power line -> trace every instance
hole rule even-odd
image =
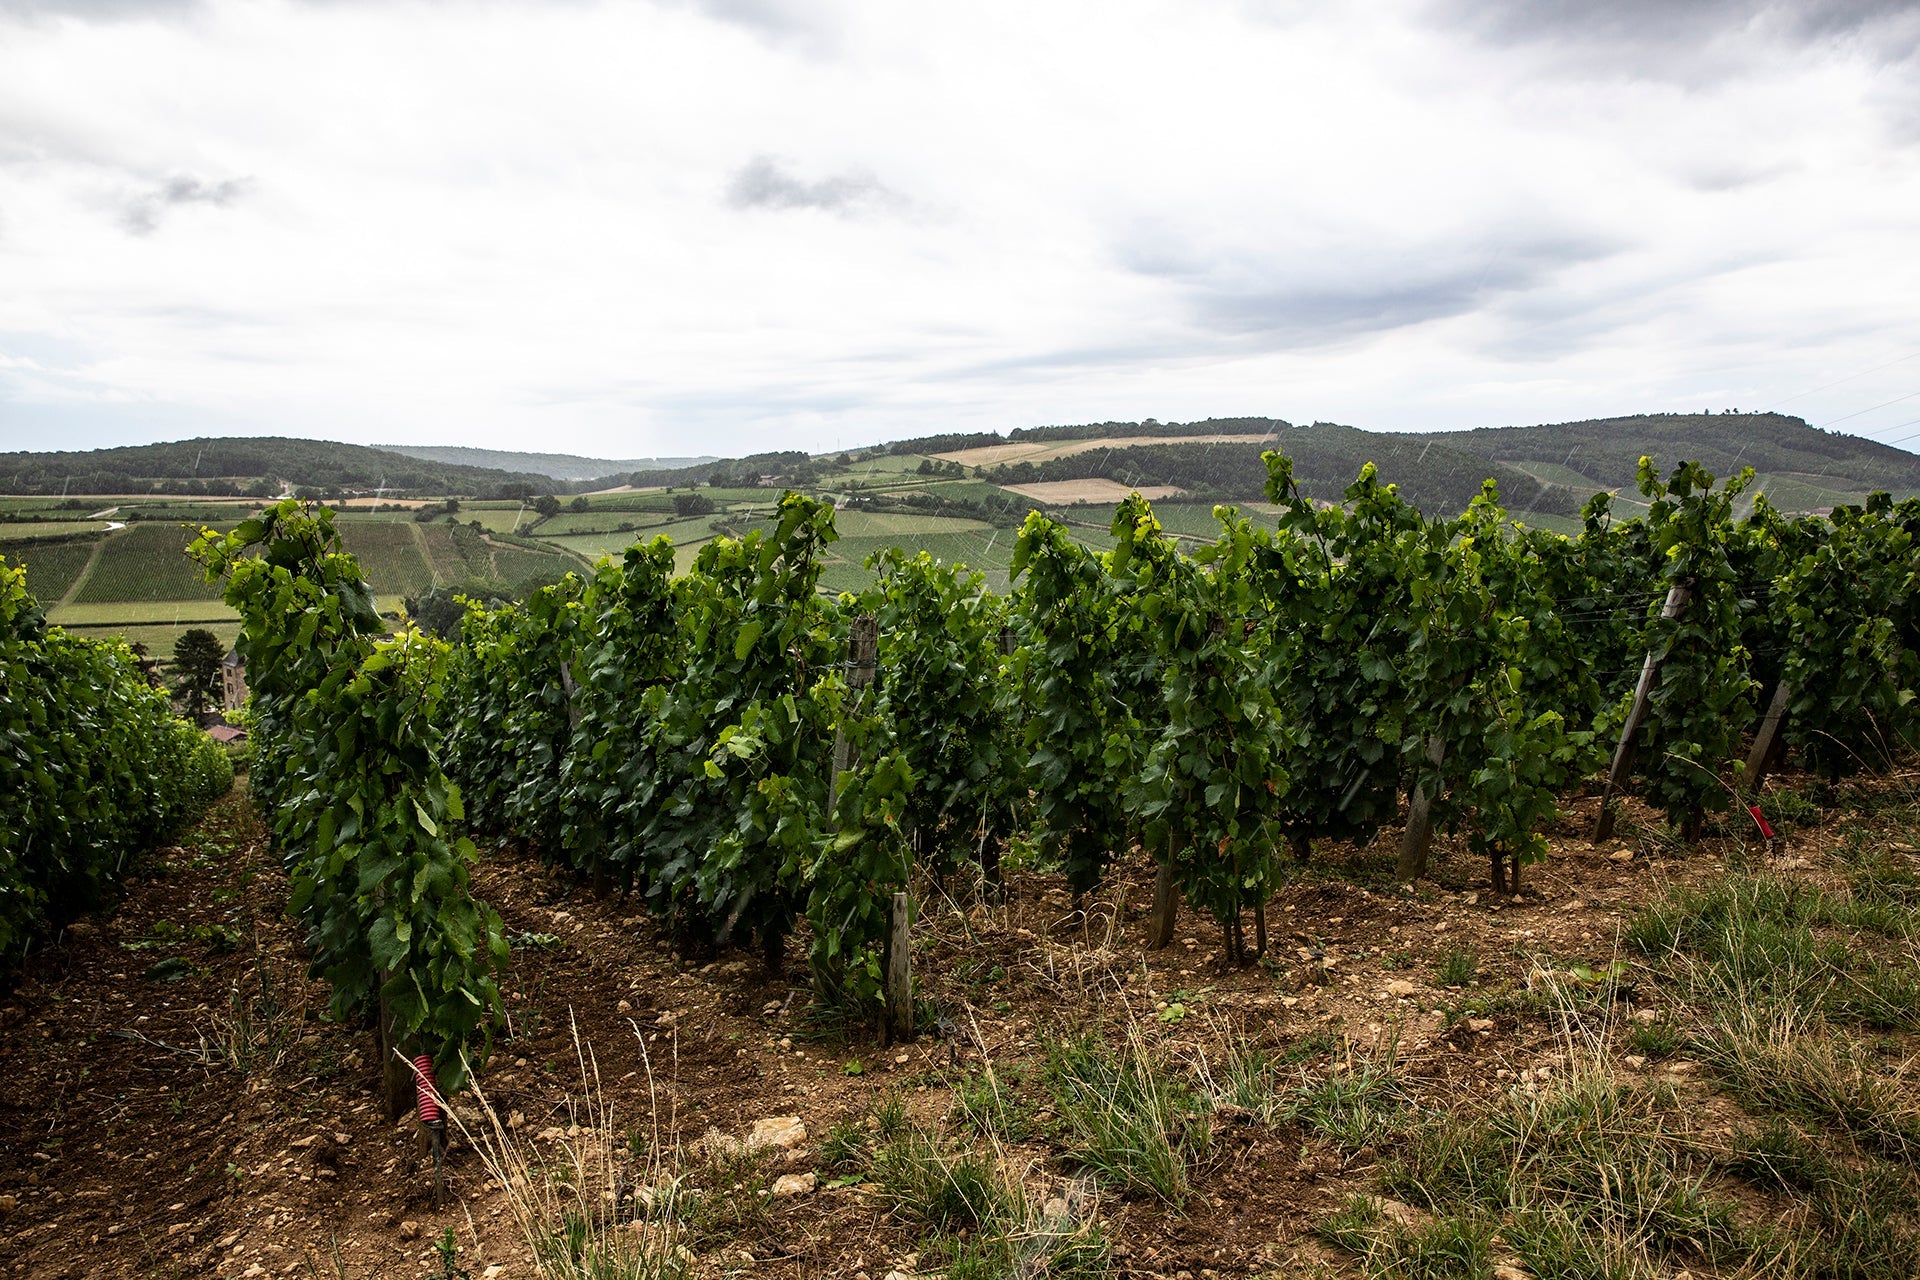
[[[1772,407],[1776,410],[1780,407],[1805,397],[1906,362],[1920,358],[1920,352],[1915,352],[1891,361],[1799,393],[1774,403]]]
[[[1822,428],[1832,426],[1894,404],[1920,396],[1920,391],[1915,391],[1895,398],[1874,406],[1819,424]]]

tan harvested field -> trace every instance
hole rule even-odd
[[[1147,486],[1131,487],[1109,479],[1092,478],[1086,479],[1005,486],[1008,490],[1050,505],[1097,504],[1117,504],[1136,491],[1152,502],[1177,496],[1185,491],[1173,486]]]
[[[1250,442],[1270,438],[1243,434],[1217,434],[1193,436],[1138,436],[1061,441],[1056,443],[1019,441],[931,455],[936,458],[972,466],[991,466],[1022,461],[1039,462],[1103,448],[1122,448],[1145,445],[1227,442]]]

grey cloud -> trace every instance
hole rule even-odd
[[[1478,310],[1497,298],[1531,290],[1565,267],[1611,255],[1618,247],[1588,237],[1535,235],[1484,245],[1433,246],[1345,252],[1331,261],[1318,254],[1310,264],[1251,259],[1228,253],[1211,260],[1196,260],[1155,239],[1121,254],[1123,265],[1141,274],[1168,279],[1180,288],[1195,324],[1214,333],[1311,343],[1394,329]]]
[[[777,35],[787,35],[812,29],[814,25],[806,6],[775,0],[697,0],[698,9],[719,20]]]
[[[1608,75],[1656,76],[1694,83],[1740,67],[1746,59],[1725,45],[1730,37],[1801,46],[1842,40],[1882,63],[1907,60],[1920,45],[1920,11],[1911,0],[1781,0],[1757,5],[1746,0],[1519,0],[1434,0],[1428,11],[1436,25],[1466,33],[1495,46],[1553,46],[1565,54],[1569,63]]]
[[[122,210],[122,225],[133,235],[147,235],[156,230],[168,209],[179,206],[197,204],[225,207],[231,204],[243,194],[248,184],[246,179],[232,179],[216,183],[207,183],[192,175],[176,175],[152,190],[134,198]]]
[[[151,16],[172,17],[198,8],[199,0],[0,0],[0,16],[26,18],[74,17],[87,21],[116,21]]]
[[[1744,162],[1738,158],[1729,156],[1705,163],[1685,175],[1685,180],[1697,190],[1709,192],[1735,191],[1766,183],[1799,171],[1804,166],[1796,161],[1782,161],[1761,164]]]
[[[842,213],[862,204],[891,204],[899,199],[870,174],[855,171],[834,175],[810,182],[788,173],[773,158],[763,155],[752,158],[735,173],[727,188],[727,203],[737,209],[818,209]]]
[[[696,12],[711,20],[741,29],[769,44],[814,57],[830,56],[840,48],[841,31],[831,6],[812,0],[655,0],[670,7]]]

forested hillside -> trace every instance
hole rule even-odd
[[[1748,465],[1764,475],[1800,475],[1847,482],[1863,491],[1879,488],[1901,491],[1920,489],[1920,455],[1860,437],[1813,428],[1800,418],[1773,413],[1649,414],[1557,424],[1435,433],[1422,438],[1507,463],[1539,463],[1568,468],[1608,489],[1632,484],[1639,457],[1649,453],[1668,462],[1685,456],[1722,475]]]
[[[1476,496],[1486,478],[1498,481],[1502,497],[1514,510],[1563,515],[1575,514],[1592,489],[1547,483],[1467,450],[1439,442],[1431,436],[1376,433],[1330,423],[1299,427],[1276,421],[1269,424],[1277,434],[1250,435],[1245,442],[1212,440],[1094,449],[1037,462],[1017,462],[988,470],[986,478],[1005,485],[1104,477],[1129,486],[1175,485],[1196,497],[1236,501],[1258,500],[1267,475],[1261,454],[1281,446],[1295,459],[1297,479],[1308,496],[1336,502],[1361,465],[1371,460],[1398,479],[1403,496],[1425,512],[1455,514]],[[1211,424],[1165,427],[1130,428],[1135,433],[1199,434],[1190,427],[1207,425],[1209,434],[1228,434]],[[1061,439],[1100,438],[1062,435]]]
[[[427,460],[359,445],[275,437],[209,438],[87,451],[0,453],[0,492],[15,494],[124,494],[144,492],[273,496],[285,486],[318,490],[383,489],[390,495],[416,493],[486,497],[528,496],[555,491],[558,482],[547,476]]]
[[[509,451],[456,446],[381,445],[381,449],[416,459],[468,467],[486,468],[518,473],[531,473],[566,482],[591,480],[643,470],[680,469],[715,462],[712,455],[655,458],[603,459],[570,454]]]

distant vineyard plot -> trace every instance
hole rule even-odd
[[[388,521],[342,521],[340,529],[344,545],[358,560],[385,608],[397,602],[393,597],[422,593],[434,584],[435,574],[427,561],[422,538],[416,523],[409,519],[404,522]]]
[[[186,558],[184,550],[194,533],[178,524],[142,524],[109,535],[98,559],[76,595],[75,603],[104,605],[185,601],[211,601],[220,599],[220,589],[207,583],[199,567]]]
[[[93,555],[97,545],[94,540],[61,542],[27,546],[0,545],[0,552],[13,562],[26,565],[28,589],[41,601],[51,603],[61,600],[71,588]]]

